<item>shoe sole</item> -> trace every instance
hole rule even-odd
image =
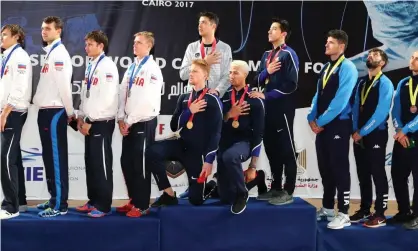
[[[269,204],[280,206],[278,205],[287,205],[292,203],[295,201],[292,199],[283,203],[276,203],[269,201]]]
[[[382,223],[384,224],[374,225],[369,225],[363,224],[364,227],[372,228],[376,228],[386,226],[386,223]]]
[[[6,220],[14,218],[19,216],[21,214],[17,213],[15,214],[14,214],[5,218],[1,218],[0,220]]]
[[[328,227],[326,228],[338,230],[339,229],[344,229],[342,228],[351,226],[351,223],[343,223],[345,224],[335,227],[326,226]]]
[[[232,209],[232,205],[231,208],[231,212],[236,215],[240,214],[244,211],[245,211],[249,198],[249,197],[248,195],[246,202],[246,204],[243,209],[239,212],[234,212]]]
[[[69,212],[67,211],[63,211],[65,212],[60,212],[59,214],[53,215],[47,215],[43,216],[38,214],[39,217],[44,218],[48,218],[55,217],[63,215],[65,215]]]

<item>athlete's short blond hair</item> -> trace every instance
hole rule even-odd
[[[240,70],[243,71],[247,76],[250,70],[248,63],[242,60],[235,60],[233,61],[232,61],[230,66],[232,67],[236,67]]]

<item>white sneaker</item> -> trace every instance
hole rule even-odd
[[[0,213],[0,220],[10,219],[15,217],[19,216],[19,212],[15,213],[9,213],[9,212],[5,210],[1,210]]]
[[[335,218],[329,223],[328,223],[327,227],[331,229],[341,229],[345,227],[351,226],[351,222],[348,214],[344,214],[340,212],[339,212]]]
[[[317,212],[317,221],[321,221],[321,220],[326,218],[328,221],[332,221],[333,220],[335,216],[335,212],[334,209],[329,209],[321,207]]]

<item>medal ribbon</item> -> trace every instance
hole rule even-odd
[[[409,80],[409,90],[411,105],[414,106],[416,105],[416,100],[418,93],[418,85],[415,89],[414,94],[413,92],[413,85],[412,76]]]
[[[374,78],[371,84],[368,88],[365,94],[364,92],[366,87],[367,81],[366,83],[363,87],[361,93],[361,103],[362,107],[364,105],[369,93],[375,82],[379,79],[382,74],[381,70]]]
[[[105,54],[102,54],[99,59],[95,66],[93,71],[91,75],[90,76],[91,68],[92,68],[91,65],[88,67],[87,84],[87,90],[89,93],[91,85],[93,76],[96,69],[100,62],[105,56]]]
[[[57,43],[53,45],[50,51],[49,51],[45,60],[46,62],[48,60],[50,53],[62,43],[63,42],[59,41]]]
[[[6,68],[7,63],[9,60],[12,54],[16,49],[21,47],[20,44],[17,44],[12,50],[6,58],[2,63],[1,72],[1,78],[3,77],[5,70],[5,66]]]
[[[135,69],[135,63],[133,63],[132,72],[129,80],[128,91],[129,92],[131,90],[134,80],[135,77],[143,66],[146,63],[150,56],[148,55],[145,57],[144,57],[140,64],[138,66],[136,70]]]
[[[207,88],[205,88],[197,99],[197,101],[200,101],[205,95],[207,93],[209,89]],[[193,91],[192,91],[189,96],[188,103],[188,104],[189,109],[192,102]],[[192,115],[190,116],[188,122],[192,122],[193,118],[194,118],[194,114],[190,114]]]
[[[328,72],[329,68],[331,64],[328,65],[323,76],[323,84],[322,89],[324,89],[327,84],[328,81],[330,77],[335,70],[342,62],[345,58],[344,54],[343,56],[341,56],[339,60],[337,62],[333,67],[329,73]]]
[[[275,50],[271,50],[271,51],[268,56],[266,62],[266,67],[267,69],[270,63],[271,58],[274,51]],[[275,58],[280,52],[280,51],[286,47],[286,44],[282,44],[284,45],[280,46],[279,50],[274,54],[273,58]]]
[[[203,59],[204,59],[206,55],[205,53],[203,40],[200,45],[200,50],[202,58]],[[214,41],[212,43],[212,48],[211,52],[214,52],[216,48],[216,39],[214,39]]]
[[[243,103],[245,96],[246,95],[248,90],[248,86],[246,86],[242,95],[239,101],[239,104],[237,105],[241,105]],[[232,106],[235,105],[236,100],[235,97],[235,90],[236,89],[232,88],[231,101]],[[237,121],[239,117],[239,115],[235,117],[232,119],[235,121]]]

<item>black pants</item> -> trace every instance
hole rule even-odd
[[[289,194],[293,194],[295,189],[297,170],[297,164],[296,159],[297,159],[293,137],[293,126],[295,114],[294,111],[278,115],[280,118],[274,118],[274,122],[267,114],[263,140],[265,151],[269,161],[273,180],[271,185],[271,189],[280,190],[285,189]],[[283,165],[286,178],[286,182],[282,189]],[[274,114],[269,116],[275,116]]]
[[[23,186],[22,184],[21,177],[23,170],[20,142],[22,129],[27,117],[27,113],[17,112],[12,111],[8,116],[5,126],[5,131],[1,133],[1,184],[4,195],[4,199],[2,203],[2,209],[3,209],[11,213],[15,213],[19,211],[19,191],[21,194],[21,186],[25,187],[23,174]]]
[[[122,148],[121,163],[122,171],[124,176],[129,198],[131,198],[131,202],[136,207],[142,210],[149,208],[149,196],[147,203],[146,200],[141,200],[141,193],[146,194],[151,194],[151,183],[150,172],[145,171],[145,150],[154,143],[157,123],[157,117],[149,121],[136,123],[132,125],[127,136],[123,137]]]
[[[93,205],[98,210],[102,212],[108,213],[111,209],[113,190],[113,167],[112,138],[115,126],[115,120],[99,121],[91,122],[88,120],[85,122],[92,124],[89,135],[85,136],[85,160],[86,170],[87,192],[89,200],[89,204]]]
[[[232,203],[237,196],[242,195],[248,192],[244,179],[244,175],[242,165],[241,163],[246,161],[249,157],[250,153],[250,147],[249,142],[242,141],[244,142],[239,142],[226,149],[220,148],[217,155],[217,182],[219,194],[221,201]]]
[[[153,173],[160,191],[171,187],[166,172],[166,165],[167,161],[179,161],[185,168],[188,177],[189,185],[189,202],[194,205],[202,205],[205,199],[204,196],[205,183],[201,184],[197,182],[202,169],[204,159],[203,152],[197,149],[187,148],[182,140],[178,139],[179,140],[168,140],[156,142],[146,151],[146,169]],[[147,194],[143,193],[141,199],[149,201],[150,193]]]
[[[361,198],[361,210],[369,212],[371,207],[373,198],[372,179],[373,178],[376,190],[375,210],[377,215],[383,216],[385,211],[387,210],[388,196],[388,183],[385,168],[386,147],[388,139],[388,130],[376,130],[362,138],[362,145],[358,144],[354,144],[353,148],[355,157],[359,182]]]
[[[327,209],[334,209],[334,198],[337,189],[338,207],[339,211],[345,214],[348,213],[350,198],[350,182],[351,184],[349,165],[349,148],[352,124],[351,120],[340,120],[336,119],[325,126],[323,131],[316,136],[316,146],[318,166],[322,181],[324,191],[323,196],[323,207]]]
[[[400,143],[396,141],[394,145],[392,156],[392,160],[391,173],[393,185],[394,190],[398,206],[398,211],[402,214],[406,214],[410,213],[410,202],[408,184],[408,179],[412,171],[413,179],[413,185],[416,190],[418,187],[418,166],[417,162],[418,150],[418,146],[408,149],[404,148]],[[412,212],[416,215],[418,215],[418,192],[414,189],[412,208]]]
[[[51,196],[49,201],[52,208],[56,210],[64,210],[68,208],[67,199],[68,201],[68,189],[69,185],[68,180],[68,154],[67,131],[67,115],[64,109],[60,108],[56,108],[52,109],[40,109],[38,113],[38,125],[42,147],[42,156],[44,164],[48,190]]]

